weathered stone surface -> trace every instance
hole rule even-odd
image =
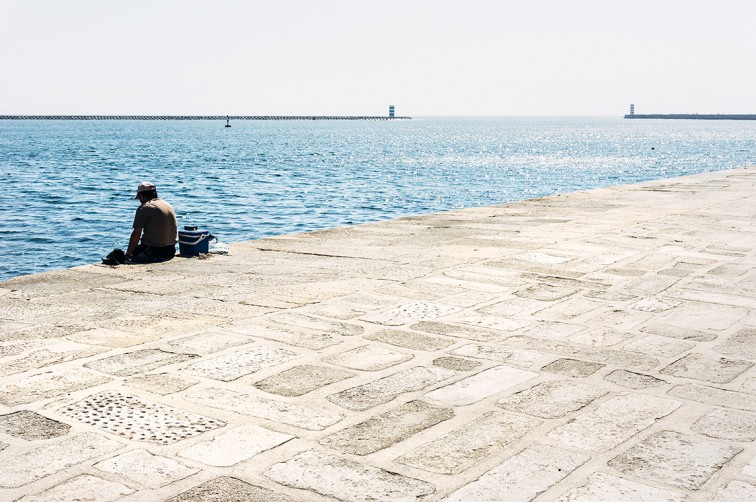
[[[283,494],[275,492],[269,489],[256,486],[234,477],[224,476],[210,480],[165,501],[166,502],[296,502],[295,499]]]
[[[400,347],[416,350],[431,351],[439,350],[447,347],[455,343],[455,341],[443,338],[434,337],[414,332],[399,330],[383,330],[378,332],[365,336],[366,339],[377,341]]]
[[[708,413],[700,419],[692,426],[692,430],[707,436],[715,438],[733,441],[748,442],[756,440],[756,414],[738,411],[721,409],[715,409]]]
[[[359,455],[365,455],[386,448],[436,424],[454,417],[454,411],[449,408],[439,408],[420,401],[411,401],[379,415],[374,416],[363,422],[335,433],[320,440],[321,444],[344,452]]]
[[[287,370],[267,378],[254,384],[255,387],[266,392],[291,397],[300,396],[330,384],[353,377],[354,373],[344,371],[324,366],[306,365],[302,365]]]
[[[489,412],[475,420],[398,458],[398,462],[424,470],[444,474],[455,474],[466,469],[523,436],[534,427],[540,424],[541,420],[500,412]]]
[[[264,474],[269,478],[283,485],[311,491],[346,502],[416,502],[422,497],[432,494],[435,490],[434,486],[428,483],[353,461],[339,455],[327,452],[307,451],[300,454],[285,463],[276,464]]]
[[[717,336],[714,334],[690,328],[666,326],[658,326],[651,324],[640,327],[640,331],[649,334],[684,340],[689,340],[699,342],[713,341]]]
[[[588,460],[589,456],[549,446],[534,444],[495,467],[476,480],[464,486],[443,499],[443,502],[500,502],[504,493],[508,502],[528,502],[559,482]]]
[[[631,338],[634,336],[632,333],[620,331],[609,328],[605,328],[603,329],[593,330],[570,337],[569,341],[596,347],[607,347],[618,344]]]
[[[134,377],[127,379],[124,383],[125,385],[149,392],[159,395],[166,395],[182,391],[198,383],[198,381],[180,376],[162,373],[164,374],[148,374]]]
[[[422,321],[410,326],[411,329],[428,333],[455,337],[467,340],[486,342],[500,338],[501,334],[495,331],[475,328],[468,326],[445,323],[434,321]]]
[[[35,412],[27,410],[22,410],[17,412],[3,415],[0,415],[0,433],[2,433],[28,440],[34,440],[49,439],[61,436],[67,434],[72,426],[48,418]]]
[[[591,375],[605,366],[603,364],[577,360],[573,359],[561,358],[541,368],[542,370],[575,378],[584,378]]]
[[[466,359],[455,357],[440,357],[433,360],[433,365],[439,367],[455,371],[471,371],[480,366],[482,363],[478,361],[473,361]]]
[[[362,326],[355,324],[319,318],[314,316],[291,312],[274,313],[265,318],[279,324],[294,326],[311,330],[338,334],[344,336],[353,336],[362,334],[364,330]]]
[[[224,422],[185,411],[141,398],[113,391],[106,391],[89,396],[81,401],[61,409],[62,414],[88,424],[99,427],[109,432],[134,440],[153,442],[161,444],[168,444],[201,434],[207,431],[224,426]]]
[[[350,410],[361,411],[391,401],[401,393],[419,391],[429,386],[456,376],[456,372],[438,367],[425,367],[419,366],[396,372],[386,377],[328,396],[327,400]]]
[[[247,336],[251,336],[275,341],[298,347],[314,350],[321,350],[327,347],[343,343],[340,335],[324,332],[309,331],[304,329],[288,328],[277,328],[255,324],[248,324],[234,323],[228,330]]]
[[[703,354],[697,353],[691,353],[674,362],[661,370],[659,371],[664,374],[716,383],[727,383],[731,381],[754,365],[753,363],[745,361],[722,358],[717,358]]]
[[[756,478],[756,456],[754,456],[751,460],[749,464],[746,465],[743,469],[743,474],[745,474],[754,478]]]
[[[538,376],[537,373],[513,368],[506,366],[496,366],[444,387],[432,391],[426,394],[427,399],[442,405],[462,406],[474,403]]]
[[[501,400],[496,403],[499,407],[544,418],[560,418],[568,413],[576,411],[586,406],[595,400],[607,394],[608,391],[595,386],[567,381],[551,381],[538,384],[528,389],[521,391]]]
[[[94,433],[84,433],[67,437],[60,441],[47,443],[17,456],[4,455],[4,462],[3,473],[0,477],[0,487],[13,488],[21,486],[93,458],[113,452],[123,447],[123,445],[115,441]]]
[[[362,320],[372,323],[390,326],[398,326],[421,321],[430,321],[459,311],[461,309],[451,306],[425,302],[415,302],[406,304],[378,313],[369,314],[362,317]]]
[[[743,502],[751,502],[756,501],[756,485],[738,480],[735,480],[730,482],[724,487],[716,492],[711,500],[714,502],[732,502],[736,501]]]
[[[102,471],[117,474],[148,488],[156,489],[197,473],[199,469],[186,466],[170,458],[151,454],[145,450],[136,449],[98,463],[93,466]]]
[[[712,330],[719,331],[724,330],[732,326],[733,324],[747,315],[747,309],[739,307],[727,306],[719,304],[700,302],[684,301],[681,306],[676,307],[667,314],[655,321],[654,324],[660,326],[665,326],[680,327],[685,329],[693,327],[699,330]]]
[[[206,388],[188,392],[183,398],[190,402],[200,405],[280,422],[309,430],[322,430],[342,420],[343,416],[339,414],[307,406],[258,397],[226,389],[216,388]]]
[[[756,411],[756,402],[753,396],[748,394],[705,386],[689,384],[675,386],[667,392],[671,396],[689,400],[696,401],[712,405],[751,411]]]
[[[527,327],[533,323],[529,320],[520,320],[500,315],[483,315],[475,313],[464,313],[457,315],[454,319],[455,322],[466,324],[479,328],[490,330],[496,330],[504,332],[513,332]]]
[[[652,298],[644,298],[628,306],[629,308],[646,312],[650,312],[657,313],[666,311],[680,305],[680,301],[668,299]]]
[[[227,467],[248,459],[262,452],[273,448],[294,438],[294,436],[280,433],[252,424],[247,424],[218,435],[211,440],[199,442],[179,452],[180,456],[208,465],[219,467]]]
[[[547,302],[551,302],[574,295],[579,291],[578,289],[541,283],[514,292],[513,294],[522,298],[532,299]]]
[[[376,371],[390,367],[412,359],[414,355],[388,349],[378,345],[371,344],[358,347],[324,359],[325,362],[354,369],[366,371]]]
[[[136,351],[112,356],[94,361],[84,364],[84,367],[96,370],[105,373],[117,376],[129,376],[150,371],[159,367],[172,364],[180,363],[196,357],[196,355],[188,354],[182,354],[167,352],[157,349],[144,349]]]
[[[714,347],[715,350],[727,356],[742,359],[756,360],[756,329],[750,328],[745,328],[730,336],[722,343]]]
[[[102,353],[103,349],[81,349],[72,347],[86,347],[79,344],[69,343],[67,344],[59,344],[54,347],[55,350],[49,350],[45,348],[33,351],[21,357],[12,360],[6,363],[0,364],[0,377],[5,376],[12,375],[52,365],[89,357]]]
[[[595,410],[578,415],[575,419],[554,429],[547,436],[571,447],[578,448],[600,452],[612,449],[641,431],[651,426],[659,419],[671,413],[679,407],[681,403],[671,400],[645,395],[619,395],[604,402]]]
[[[694,343],[662,336],[650,335],[631,342],[625,345],[622,349],[649,355],[666,358],[670,358],[691,349],[696,345]]]
[[[689,490],[699,488],[721,467],[743,449],[735,446],[669,431],[662,431],[650,436],[622,454],[609,461],[608,465],[625,474]]]
[[[530,367],[543,356],[538,353],[507,350],[501,348],[484,345],[472,344],[468,344],[453,350],[449,353],[456,355],[499,362],[506,362],[517,366],[526,367]]]
[[[133,346],[152,341],[157,338],[155,335],[144,334],[139,332],[132,333],[113,329],[101,328],[96,328],[77,332],[65,337],[69,340],[92,345],[116,348],[124,348]]]
[[[659,386],[666,384],[664,380],[659,379],[655,377],[625,370],[615,370],[604,377],[604,380],[611,382],[624,387],[635,389],[642,389],[650,387]]]
[[[599,472],[591,475],[586,484],[571,490],[559,498],[554,502],[600,502],[604,501],[619,502],[683,502],[686,495],[669,490],[658,488]]]
[[[212,358],[198,361],[185,366],[182,371],[192,375],[228,382],[258,371],[261,369],[274,366],[296,358],[298,354],[284,349],[268,347],[253,347],[246,349],[240,350]]]
[[[102,384],[112,379],[80,369],[67,370],[38,374],[23,379],[18,382],[0,385],[0,404],[11,406],[30,403]]]
[[[244,336],[233,334],[225,330],[214,328],[195,335],[190,336],[168,341],[166,345],[172,350],[189,353],[203,355],[211,354],[232,347],[248,344],[253,342],[253,340]]]
[[[70,479],[36,495],[28,495],[21,498],[16,502],[41,502],[74,501],[86,501],[107,502],[114,501],[135,491],[125,485],[87,474]]]
[[[581,297],[572,297],[536,312],[537,316],[542,318],[561,321],[568,321],[600,308],[604,304]]]

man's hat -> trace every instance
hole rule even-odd
[[[138,199],[138,195],[141,193],[156,190],[156,186],[152,183],[150,182],[144,181],[139,184],[139,185],[137,189],[137,194],[134,198],[134,199]]]

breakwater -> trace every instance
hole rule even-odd
[[[308,115],[298,116],[283,115],[239,116],[232,116],[180,115],[0,115],[0,120],[141,120],[145,121],[152,120],[246,120],[408,120],[412,117],[368,116],[352,116]]]
[[[756,114],[628,114],[624,115],[624,119],[682,119],[705,120],[756,120]]]

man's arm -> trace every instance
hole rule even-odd
[[[130,258],[133,254],[138,244],[142,231],[142,227],[134,228],[130,237],[129,244],[127,249],[126,256]]]

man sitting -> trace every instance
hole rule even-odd
[[[142,182],[138,187],[135,199],[140,200],[140,205],[136,211],[132,231],[125,258],[135,263],[150,263],[166,261],[172,259],[175,255],[175,244],[177,240],[177,221],[175,212],[171,205],[158,197],[155,185],[149,182]]]

